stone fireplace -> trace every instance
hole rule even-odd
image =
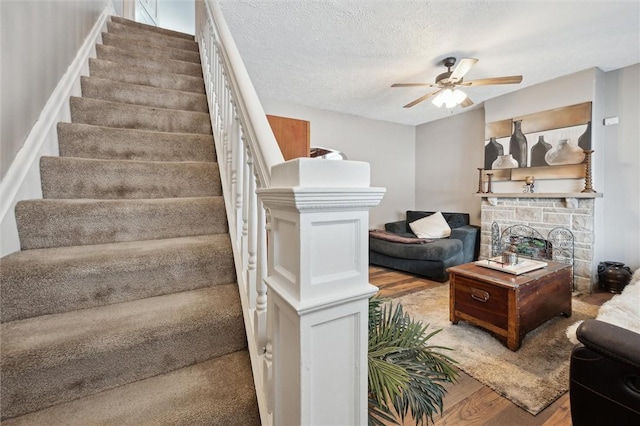
[[[494,222],[498,224],[501,232],[509,226],[520,224],[530,226],[545,237],[554,227],[563,227],[568,229],[573,233],[575,242],[574,275],[574,290],[581,293],[590,293],[596,289],[597,282],[595,278],[594,249],[595,240],[594,235],[594,212],[595,198],[602,196],[601,194],[585,194],[581,193],[561,194],[513,193],[499,193],[489,194],[476,194],[482,196],[481,213],[481,244],[480,259],[491,257],[491,229]]]

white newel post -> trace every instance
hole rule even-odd
[[[367,379],[368,299],[378,290],[368,282],[368,210],[379,203],[386,191],[382,188],[370,188],[369,164],[360,162],[323,160],[302,158],[277,165],[272,168],[270,188],[258,190],[259,196],[270,212],[271,222],[267,282],[270,314],[269,336],[272,349],[271,402],[274,425],[363,425],[367,423]]]

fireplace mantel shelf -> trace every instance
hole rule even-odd
[[[581,193],[583,192],[575,193],[525,193],[522,192],[518,193],[474,193],[473,195],[477,197],[490,198],[602,198],[604,193]]]

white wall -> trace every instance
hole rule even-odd
[[[112,0],[113,5],[114,9],[116,15],[123,17],[124,17],[125,5],[125,0]]]
[[[0,126],[0,178],[4,178],[11,164],[56,86],[74,58],[98,17],[107,5],[108,0],[72,0],[8,1],[2,0],[0,4],[0,104],[1,117]]]
[[[483,148],[485,120],[484,109],[478,108],[474,110],[418,126],[416,133],[415,175],[416,185],[416,210],[462,212],[470,213],[471,224],[480,225],[480,210],[481,198],[471,195],[477,191],[478,174],[477,167],[483,167]]]
[[[604,127],[602,148],[600,154],[604,160],[605,179],[598,189],[604,193],[603,203],[603,219],[604,223],[603,236],[596,235],[601,245],[603,258],[597,260],[611,260],[624,262],[633,269],[640,268],[640,126],[638,117],[640,117],[640,64],[605,73],[605,90],[604,117],[619,117],[619,124]]]
[[[0,2],[0,32],[2,39],[0,107],[2,111],[1,122],[1,151],[2,179],[0,183],[0,256],[20,249],[14,211],[16,203],[21,200],[42,198],[39,167],[39,159],[43,156],[58,156],[58,145],[56,122],[70,122],[69,97],[81,95],[80,82],[81,75],[88,75],[88,57],[95,57],[95,44],[101,42],[101,32],[105,30],[108,17],[114,10],[110,1],[36,1],[32,2]]]
[[[158,26],[160,27],[195,35],[195,0],[158,0]]]
[[[285,103],[267,99],[261,99],[266,114],[288,117],[310,121],[311,133],[311,146],[320,146],[341,151],[351,160],[369,162],[371,169],[371,187],[386,187],[387,191],[379,206],[370,211],[370,228],[381,228],[387,222],[404,219],[406,210],[414,208],[415,173],[414,168],[415,142],[415,127],[411,126],[367,119],[355,116]]]

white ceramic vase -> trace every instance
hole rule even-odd
[[[499,169],[518,168],[518,163],[511,154],[505,154],[507,155],[502,155],[497,158],[492,164],[492,169]]]
[[[583,162],[585,158],[585,153],[580,147],[568,143],[567,139],[561,139],[558,146],[548,151],[545,156],[545,161],[550,165],[579,164]]]

